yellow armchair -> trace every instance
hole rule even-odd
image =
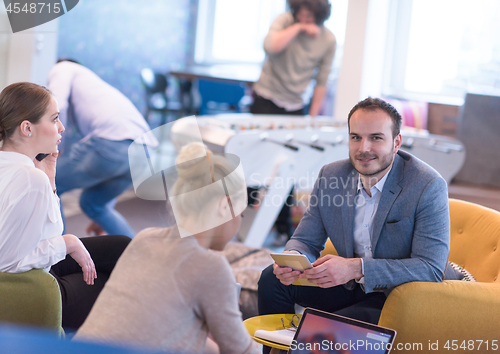
[[[500,352],[500,283],[499,279],[500,269],[500,213],[491,209],[463,201],[450,199],[451,235],[451,246],[449,260],[465,268],[476,278],[478,282],[446,281],[439,283],[414,282],[400,285],[391,292],[385,304],[379,321],[379,325],[397,330],[394,352],[414,353],[431,352],[476,353]]]

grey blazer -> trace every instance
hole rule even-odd
[[[408,153],[400,151],[395,155],[394,163],[385,183],[374,221],[372,238],[371,242],[374,259],[364,258],[365,292],[384,291],[387,296],[394,287],[406,282],[419,281],[438,282],[442,280],[449,252],[450,236],[450,224],[447,185],[443,178],[430,166]],[[293,236],[286,246],[284,250],[296,250],[308,256],[311,261],[317,259],[329,236],[340,257],[349,258],[354,257],[353,234],[354,205],[359,174],[347,159],[324,166],[321,170],[311,196],[310,204]]]

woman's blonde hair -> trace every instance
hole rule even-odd
[[[14,132],[16,128],[20,126],[23,121],[28,121],[34,124],[38,123],[47,110],[52,96],[51,92],[47,88],[33,83],[25,82],[18,82],[10,85],[3,89],[0,95],[0,141],[10,138]]]
[[[212,185],[213,183],[223,179],[226,190],[226,195],[228,195],[228,191],[239,191],[236,193],[231,192],[231,199],[234,203],[246,195],[246,187],[244,178],[236,173],[232,173],[239,165],[239,161],[231,161],[231,158],[213,154],[204,144],[196,142],[187,145],[182,148],[176,160],[176,165],[178,177],[169,195],[175,196],[175,208],[180,217],[195,216],[202,217],[205,213],[205,208],[221,197],[220,192],[213,188],[202,188]]]

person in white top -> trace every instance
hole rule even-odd
[[[56,183],[59,196],[68,191],[79,188],[84,188],[80,200],[81,209],[94,222],[88,230],[99,234],[103,230],[109,234],[118,234],[133,237],[135,233],[123,216],[114,209],[115,198],[132,185],[129,166],[128,149],[132,141],[150,130],[146,121],[130,100],[87,68],[72,61],[62,60],[53,67],[48,76],[48,86],[59,103],[60,119],[64,125],[71,124],[78,132],[82,139],[65,149],[61,149],[61,157],[57,167]],[[155,147],[158,143],[152,134],[144,136],[146,145]]]
[[[0,271],[14,273],[22,272],[37,268],[49,271],[52,265],[59,264],[50,271],[56,278],[60,286],[63,303],[63,327],[77,328],[84,320],[119,256],[130,240],[126,236],[98,238],[90,238],[84,241],[71,234],[62,235],[63,228],[55,182],[58,147],[64,127],[59,118],[59,112],[56,100],[46,88],[31,83],[24,82],[9,85],[0,94],[0,198]],[[41,152],[49,154],[40,162],[35,158]],[[106,254],[96,253],[95,264],[92,257],[94,248]],[[97,272],[102,270],[105,274],[97,280]]]

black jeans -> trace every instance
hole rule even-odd
[[[88,285],[84,282],[83,277],[82,269],[74,259],[67,255],[65,259],[51,267],[50,273],[56,278],[60,288],[62,300],[62,324],[65,329],[78,329],[84,322],[100,292],[103,288],[111,273],[118,259],[131,240],[129,237],[118,235],[109,235],[111,236],[88,237],[80,239],[90,254],[96,267],[97,275],[93,285]]]
[[[264,98],[254,93],[253,95],[254,101],[249,111],[253,114],[270,114],[293,115],[304,115],[304,109],[302,108],[298,110],[294,111],[287,111],[283,108],[279,107],[270,100]]]
[[[353,290],[348,290],[342,285],[325,289],[317,287],[301,286],[290,285],[288,286],[282,284],[274,274],[272,265],[263,270],[258,286],[258,306],[260,315],[270,314],[291,313],[295,313],[295,304],[305,307],[311,307],[320,310],[341,315],[359,320],[377,324],[383,306],[386,299],[385,294],[380,292],[370,293],[366,294],[357,283]]]

